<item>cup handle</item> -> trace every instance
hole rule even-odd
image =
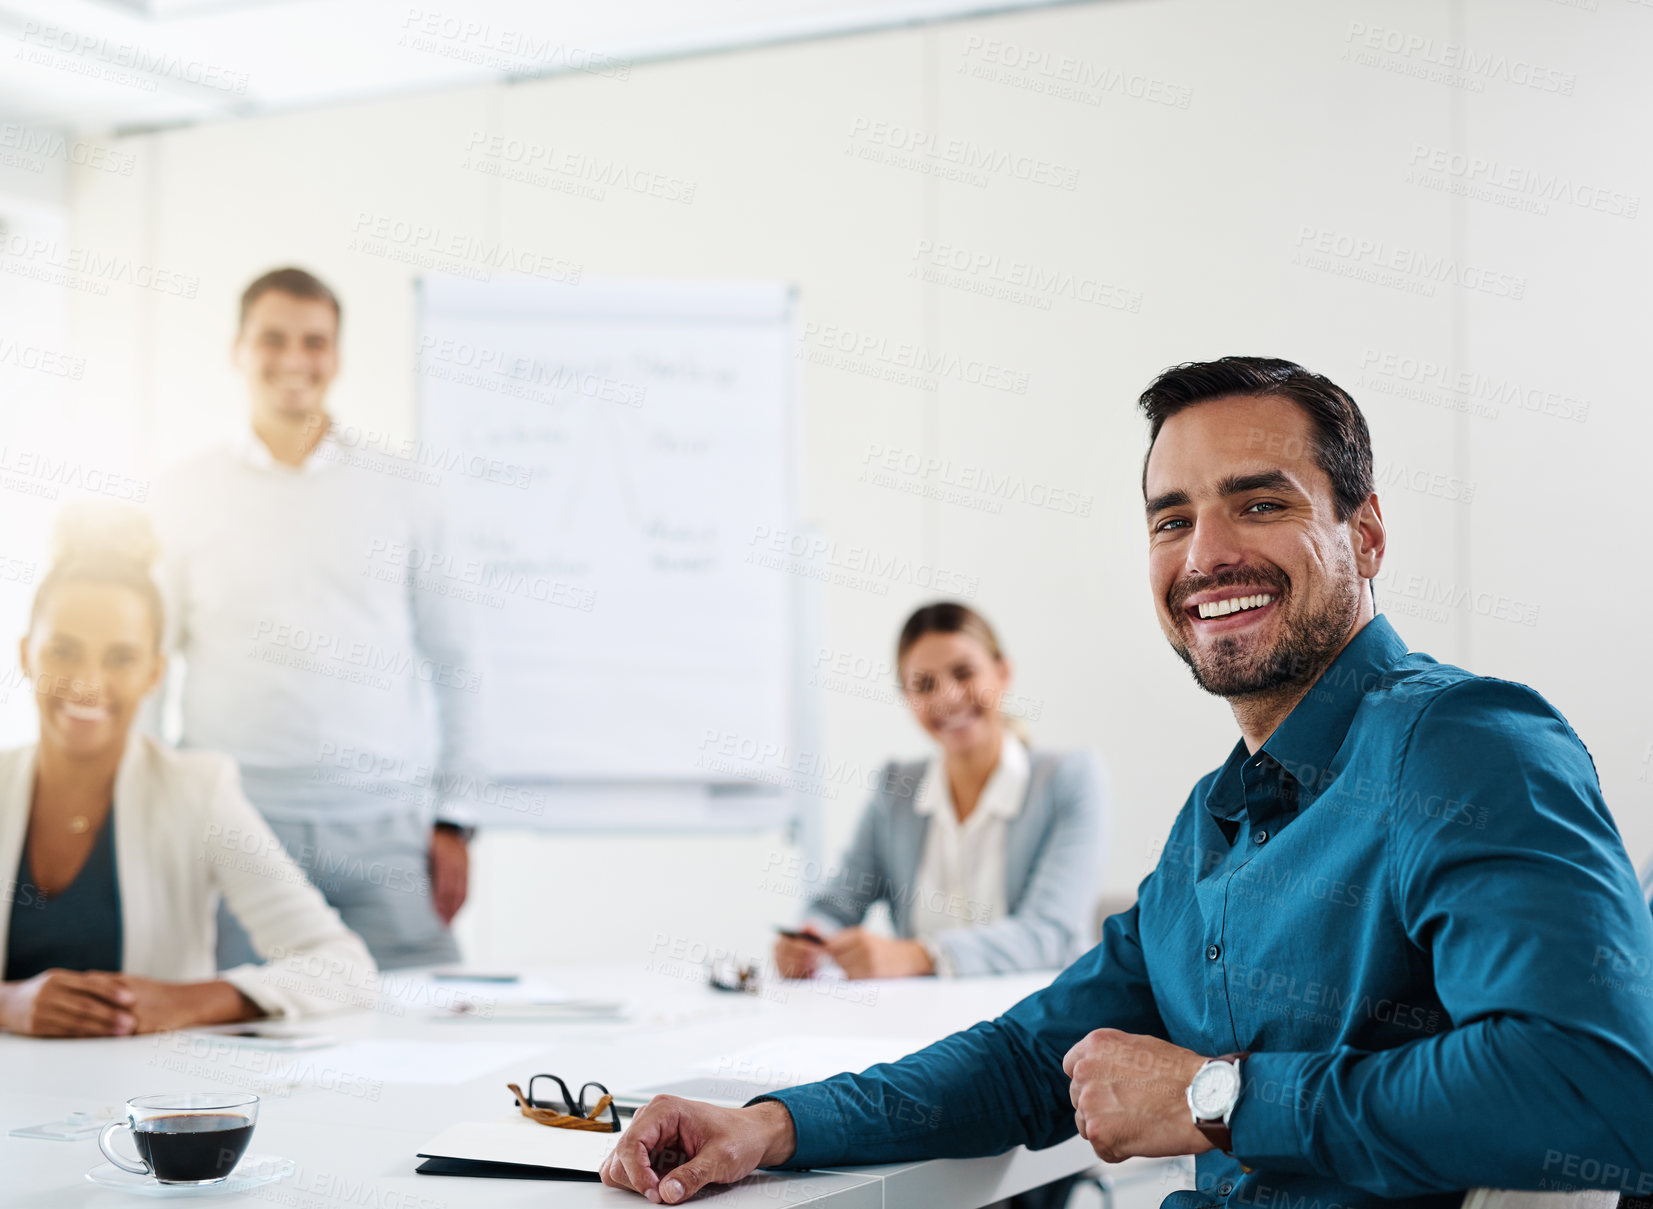
[[[129,1123],[125,1120],[116,1120],[108,1123],[100,1131],[98,1137],[98,1146],[105,1158],[118,1168],[131,1174],[147,1176],[151,1174],[150,1166],[140,1158],[135,1166],[130,1164],[115,1152],[110,1141],[113,1131],[124,1128],[129,1128]]]

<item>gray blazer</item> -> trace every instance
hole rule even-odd
[[[1090,752],[1058,753],[1031,751],[1028,789],[1020,812],[1006,824],[1005,887],[1008,914],[990,923],[947,930],[933,938],[960,976],[1062,968],[1087,948],[1101,872],[1105,790],[1099,763]],[[917,791],[928,761],[887,763],[839,869],[829,869],[828,887],[810,903],[808,913],[849,926],[860,923],[872,905],[881,900],[888,904],[897,935],[910,939],[913,889],[930,819],[916,811]]]

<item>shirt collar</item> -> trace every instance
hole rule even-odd
[[[314,474],[334,463],[339,448],[332,420],[322,437],[299,467],[291,467],[276,461],[269,449],[249,425],[233,445],[234,453],[243,464],[261,470],[278,470],[300,474]]]
[[[971,817],[979,815],[1006,818],[1015,817],[1021,810],[1030,773],[1030,758],[1026,747],[1017,737],[1007,731],[1003,736],[999,759],[983,788],[976,810]],[[924,816],[941,815],[955,819],[943,759],[931,760],[916,794],[915,811]]]
[[[1257,754],[1269,758],[1299,784],[1299,806],[1306,806],[1326,787],[1326,772],[1341,747],[1356,713],[1368,693],[1386,686],[1396,664],[1409,652],[1407,646],[1384,616],[1377,615],[1361,629],[1271,735]],[[1244,803],[1240,773],[1250,755],[1242,739],[1235,747],[1214,779],[1205,803],[1209,813],[1222,820],[1236,818]]]

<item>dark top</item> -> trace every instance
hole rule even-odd
[[[121,970],[123,935],[118,880],[115,862],[113,808],[108,812],[87,860],[71,884],[58,894],[48,896],[33,883],[29,839],[25,840],[12,896],[4,981],[24,981],[50,968],[117,971]]]

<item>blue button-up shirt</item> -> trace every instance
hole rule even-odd
[[[1238,744],[1222,767],[1197,782],[1133,908],[1108,920],[1101,943],[1048,986],[1002,1015],[892,1064],[777,1093],[797,1125],[796,1167],[974,1155],[1058,1144],[1076,1131],[1062,1057],[1097,1027],[1153,1035],[1208,1056],[1251,1050],[1231,1125],[1235,1158],[1212,1150],[1197,1160],[1197,1192],[1176,1193],[1167,1204],[1329,1209],[1394,1202],[1454,1206],[1466,1189],[1600,1186],[1653,1194],[1653,918],[1603,798],[1589,753],[1559,713],[1534,691],[1412,654],[1381,616],[1364,627],[1257,754]]]

